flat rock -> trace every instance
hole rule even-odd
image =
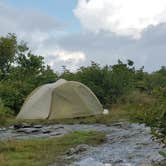
[[[103,163],[98,161],[97,161],[90,157],[85,159],[84,159],[78,162],[73,163],[71,166],[108,166]]]
[[[14,129],[14,126],[9,126],[8,129],[12,129],[10,130]]]
[[[72,148],[66,153],[69,155],[77,154],[85,151],[89,148],[89,145],[85,144],[81,144],[75,147],[76,148]]]
[[[54,127],[55,130],[60,129],[64,129],[64,126],[57,126],[59,127]]]
[[[47,134],[52,132],[49,130],[42,130],[42,133]]]
[[[0,133],[2,131],[6,131],[8,129],[4,128],[0,128]]]
[[[42,125],[33,125],[34,128],[42,128],[44,126]]]
[[[54,133],[50,133],[50,136],[57,136],[64,135],[64,133],[60,132],[52,132]]]
[[[128,129],[130,126],[131,125],[127,122],[121,122],[117,123],[111,124],[111,126],[117,127],[125,129]]]
[[[25,123],[18,123],[14,125],[14,129],[27,128],[33,127],[32,126],[32,125]]]
[[[16,131],[18,132],[22,132],[28,134],[33,133],[41,131],[40,130],[36,128],[21,128]]]

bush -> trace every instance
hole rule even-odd
[[[155,100],[155,98],[151,96],[150,96],[145,93],[138,91],[133,91],[129,93],[122,96],[118,101],[119,104],[132,104],[141,105],[139,106],[144,105],[151,105]]]
[[[9,108],[4,107],[4,105],[1,99],[0,100],[0,125],[4,125],[9,121],[7,119],[11,116],[11,112]]]

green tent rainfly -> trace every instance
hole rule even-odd
[[[102,105],[94,94],[88,87],[83,84],[79,82],[73,81],[67,81],[63,79],[61,79],[57,81],[58,82],[43,85],[35,89],[27,98],[21,109],[20,113],[17,116],[18,119],[57,119],[70,118],[88,116],[100,114],[102,114],[103,110]]]

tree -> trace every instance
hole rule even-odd
[[[49,66],[45,66],[44,59],[43,57],[38,55],[34,55],[30,50],[25,42],[22,42],[18,43],[16,37],[13,35],[8,35],[10,36],[0,38],[4,41],[0,44],[0,48],[4,49],[0,49],[0,53],[1,57],[0,57],[4,63],[4,64],[0,63],[1,65],[0,67],[2,75],[1,74],[0,89],[0,97],[5,105],[6,106],[12,109],[16,113],[18,112],[25,99],[30,92],[37,87],[43,84],[53,82],[57,80],[57,76],[54,72]],[[6,49],[7,53],[3,53]],[[10,48],[9,50],[7,49]]]
[[[16,36],[13,34],[9,34],[5,37],[1,37],[0,40],[0,80],[5,78],[9,73],[11,66],[14,61],[17,50],[17,43]]]
[[[86,85],[93,91],[104,106],[107,107],[113,103],[117,102],[118,99],[128,91],[134,88],[133,83],[134,82],[135,68],[133,68],[133,62],[129,60],[127,64],[125,64],[120,60],[119,59],[118,64],[111,66],[105,65],[107,66],[102,67],[98,64],[94,62],[92,62],[90,66],[86,67],[80,67],[80,69],[75,73],[71,73],[70,71],[66,70],[62,73],[61,77],[70,80],[80,81]]]

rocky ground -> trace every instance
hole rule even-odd
[[[161,151],[166,152],[166,148],[162,147],[164,146],[156,140],[152,139],[151,131],[149,127],[147,127],[143,124],[130,124],[126,122],[121,123],[116,123],[109,126],[104,125],[100,124],[87,125],[83,124],[73,125],[36,125],[20,124],[7,128],[0,128],[0,140],[15,139],[43,138],[54,137],[59,137],[70,132],[77,131],[86,131],[93,130],[106,132],[107,138],[105,143],[96,147],[91,147],[87,145],[81,145],[74,147],[65,155],[65,159],[75,161],[70,166],[149,166],[155,163],[161,162],[164,158],[158,153]],[[51,165],[55,166],[56,164]]]

